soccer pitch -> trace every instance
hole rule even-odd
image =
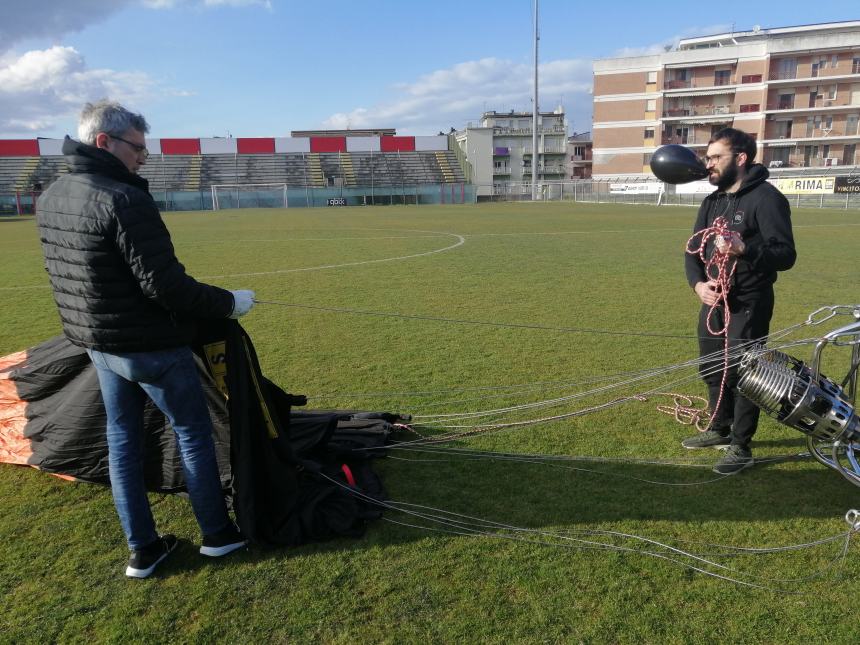
[[[466,452],[396,452],[378,464],[391,498],[502,524],[481,537],[391,511],[362,538],[281,550],[253,549],[218,563],[202,562],[191,544],[199,541],[188,502],[173,496],[152,496],[158,525],[186,541],[152,580],[129,582],[121,574],[127,554],[107,489],[65,482],[30,469],[1,466],[0,641],[295,642],[853,642],[857,619],[846,603],[860,576],[857,545],[840,540],[811,544],[846,532],[845,511],[860,506],[860,491],[835,472],[797,454],[806,452],[803,435],[763,417],[752,451],[763,463],[735,477],[720,478],[709,471],[718,451],[684,451],[679,442],[692,431],[656,409],[670,399],[652,396],[583,415],[471,435],[452,445]],[[525,203],[469,206],[250,210],[165,214],[179,257],[193,276],[222,287],[254,289],[261,303],[242,322],[254,341],[264,374],[287,391],[310,396],[309,407],[384,410],[430,416],[521,406],[588,391],[629,374],[695,359],[697,301],[684,279],[683,252],[696,210],[648,206]],[[798,262],[779,278],[772,332],[800,323],[820,305],[859,303],[860,212],[801,209],[793,213]],[[0,220],[0,356],[20,350],[60,333],[33,220]],[[558,416],[638,393],[643,386],[635,383],[554,406],[487,417],[513,421]],[[716,569],[629,536],[645,537],[724,565]],[[847,352],[836,350],[826,355],[826,373],[841,381]],[[822,326],[800,328],[791,339],[811,339],[850,321],[844,317]],[[704,396],[704,388],[688,370],[686,380],[670,383],[675,393]],[[765,587],[759,589],[703,575],[676,561]],[[576,456],[577,460],[513,460],[503,455]],[[727,548],[792,546],[805,548],[759,553]],[[789,352],[807,361],[813,348],[805,343]]]

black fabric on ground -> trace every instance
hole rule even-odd
[[[381,479],[373,472],[371,458],[385,455],[385,444],[400,416],[388,413],[344,411],[293,411],[292,406],[305,403],[305,397],[290,395],[262,375],[251,340],[236,321],[227,320],[208,325],[194,347],[211,414],[221,479],[242,531],[257,544],[293,545],[335,537],[361,535],[368,521],[380,517],[379,508],[322,477],[322,473],[348,486],[341,465],[348,463],[357,489],[376,500],[385,498]],[[30,440],[33,453],[29,463],[45,471],[100,483],[109,484],[104,411],[96,373],[85,351],[59,336],[29,350],[26,362],[10,372],[20,398],[27,402],[25,436]],[[145,412],[147,435],[145,474],[147,489],[156,492],[183,492],[184,479],[174,433],[162,413],[149,404]],[[211,370],[204,346],[223,342],[226,365],[226,400]]]

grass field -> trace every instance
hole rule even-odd
[[[656,410],[654,398],[583,416],[463,439],[458,447],[490,451],[581,456],[574,468],[440,454],[397,453],[378,465],[392,498],[553,534],[552,544],[452,534],[383,521],[371,526],[365,537],[287,550],[252,549],[219,563],[203,562],[196,552],[196,526],[186,501],[172,496],[151,496],[159,527],[182,538],[178,553],[149,581],[128,581],[122,575],[127,553],[107,488],[61,481],[28,468],[0,467],[0,642],[612,642],[687,643],[716,642],[857,642],[858,625],[853,606],[860,574],[860,549],[852,542],[843,561],[838,557],[845,541],[762,555],[734,554],[725,547],[771,547],[804,544],[846,532],[845,511],[860,506],[860,490],[811,459],[775,460],[730,478],[715,478],[709,470],[719,452],[689,453],[678,444],[691,430]],[[178,254],[193,275],[227,288],[253,288],[262,301],[413,316],[409,318],[261,304],[242,321],[254,340],[265,374],[288,391],[311,395],[311,407],[378,409],[423,414],[480,410],[562,396],[587,379],[695,359],[696,299],[684,282],[682,253],[694,216],[693,209],[614,205],[504,204],[491,206],[405,207],[166,214]],[[860,212],[801,210],[794,213],[798,265],[779,278],[773,331],[798,323],[820,305],[858,303]],[[60,332],[32,219],[0,221],[0,355],[23,349]],[[568,548],[558,535],[585,536],[599,530],[644,536],[712,557],[733,570],[721,573],[750,580],[773,590],[739,586],[646,554],[641,542],[619,537],[612,542],[631,551]],[[801,434],[765,419],[753,445],[757,459],[797,454],[806,450]],[[850,321],[844,318],[796,334],[807,339]],[[839,378],[844,354],[833,352],[827,365]],[[676,391],[704,395],[700,383],[690,379]],[[466,324],[455,320],[518,324],[524,327]],[[559,328],[625,332],[620,334],[570,332]],[[698,468],[644,460],[691,462]],[[811,345],[792,352],[808,360]],[[395,512],[388,519],[412,522]]]

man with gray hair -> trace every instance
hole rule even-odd
[[[168,419],[175,431],[190,501],[203,536],[201,554],[219,557],[242,547],[247,543],[227,514],[216,461],[212,423],[190,345],[196,333],[196,319],[239,318],[254,306],[252,290],[229,291],[194,280],[176,258],[169,233],[148,188],[148,182],[136,173],[147,159],[145,134],[150,129],[143,115],[132,113],[116,102],[104,100],[84,106],[79,123],[79,142],[66,137],[63,147],[70,173],[61,176],[44,193],[38,202],[37,218],[44,255],[65,335],[71,342],[86,349],[96,369],[106,410],[110,481],[116,509],[131,552],[125,575],[136,578],[147,578],[178,544],[175,536],[157,534],[145,488],[143,471],[144,407],[148,397]]]

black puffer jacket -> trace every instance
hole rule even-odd
[[[107,352],[134,352],[169,348],[189,344],[195,335],[195,318],[225,318],[233,311],[233,296],[229,291],[195,281],[176,258],[170,236],[144,179],[128,171],[121,161],[106,151],[71,140],[67,136],[63,149],[70,171],[52,184],[38,200],[37,219],[48,272],[66,337],[74,344]]]
[[[796,256],[788,201],[778,189],[766,181],[769,175],[768,170],[759,164],[753,164],[738,191],[734,193],[716,191],[705,198],[699,210],[693,231],[697,232],[712,226],[715,219],[720,216],[728,221],[730,229],[739,233],[746,247],[744,254],[738,258],[730,295],[742,300],[754,299],[759,291],[770,288],[777,278],[777,272],[789,269],[795,264]],[[686,278],[691,287],[708,280],[703,263],[698,255],[687,253],[685,260]],[[713,237],[706,247],[706,257],[710,258],[714,252]],[[700,244],[702,238],[696,237],[691,246],[695,247]]]

